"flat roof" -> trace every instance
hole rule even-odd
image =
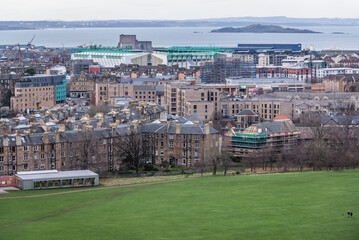
[[[99,175],[89,170],[75,170],[73,171],[63,171],[53,172],[45,171],[42,173],[39,171],[33,172],[29,172],[25,174],[18,174],[14,175],[16,176],[23,180],[47,180],[49,179],[54,180],[61,179],[76,178],[80,178],[95,177]]]

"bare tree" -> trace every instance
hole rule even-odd
[[[196,161],[194,165],[195,167],[196,168],[200,170],[201,176],[203,175],[203,174],[208,168],[210,164],[210,163],[207,159],[203,158],[201,158],[197,161]]]
[[[128,164],[130,166],[135,168],[137,176],[139,175],[139,169],[141,162],[142,164],[144,153],[144,147],[142,139],[142,136],[140,132],[131,131],[128,135],[123,137],[121,143],[120,147],[122,152],[124,155],[124,162]]]
[[[220,159],[221,165],[223,168],[224,172],[224,176],[226,176],[229,168],[233,166],[234,163],[232,159],[233,157],[234,156],[230,153],[222,149],[220,156]]]
[[[96,139],[96,137],[93,130],[86,130],[77,132],[76,138],[76,147],[77,153],[74,158],[75,162],[73,165],[74,168],[87,169],[91,169],[100,172],[107,171],[106,164],[106,158],[103,156],[107,156],[101,147],[102,146],[101,141],[106,141],[106,139]]]

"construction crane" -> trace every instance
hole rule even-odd
[[[34,35],[32,39],[30,39],[32,40],[28,42],[27,46],[30,47],[31,46],[34,39],[36,35]]]

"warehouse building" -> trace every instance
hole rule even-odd
[[[46,170],[44,171],[18,172],[15,176],[16,176],[15,184],[18,188],[23,190],[40,189],[65,188],[66,187],[74,187],[95,186],[99,184],[99,175],[89,170],[62,171],[52,170]]]

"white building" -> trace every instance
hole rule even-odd
[[[317,72],[317,77],[319,78],[323,78],[332,75],[339,75],[344,74],[342,75],[349,74],[359,74],[359,69],[351,68],[324,68],[322,69],[318,69]]]

